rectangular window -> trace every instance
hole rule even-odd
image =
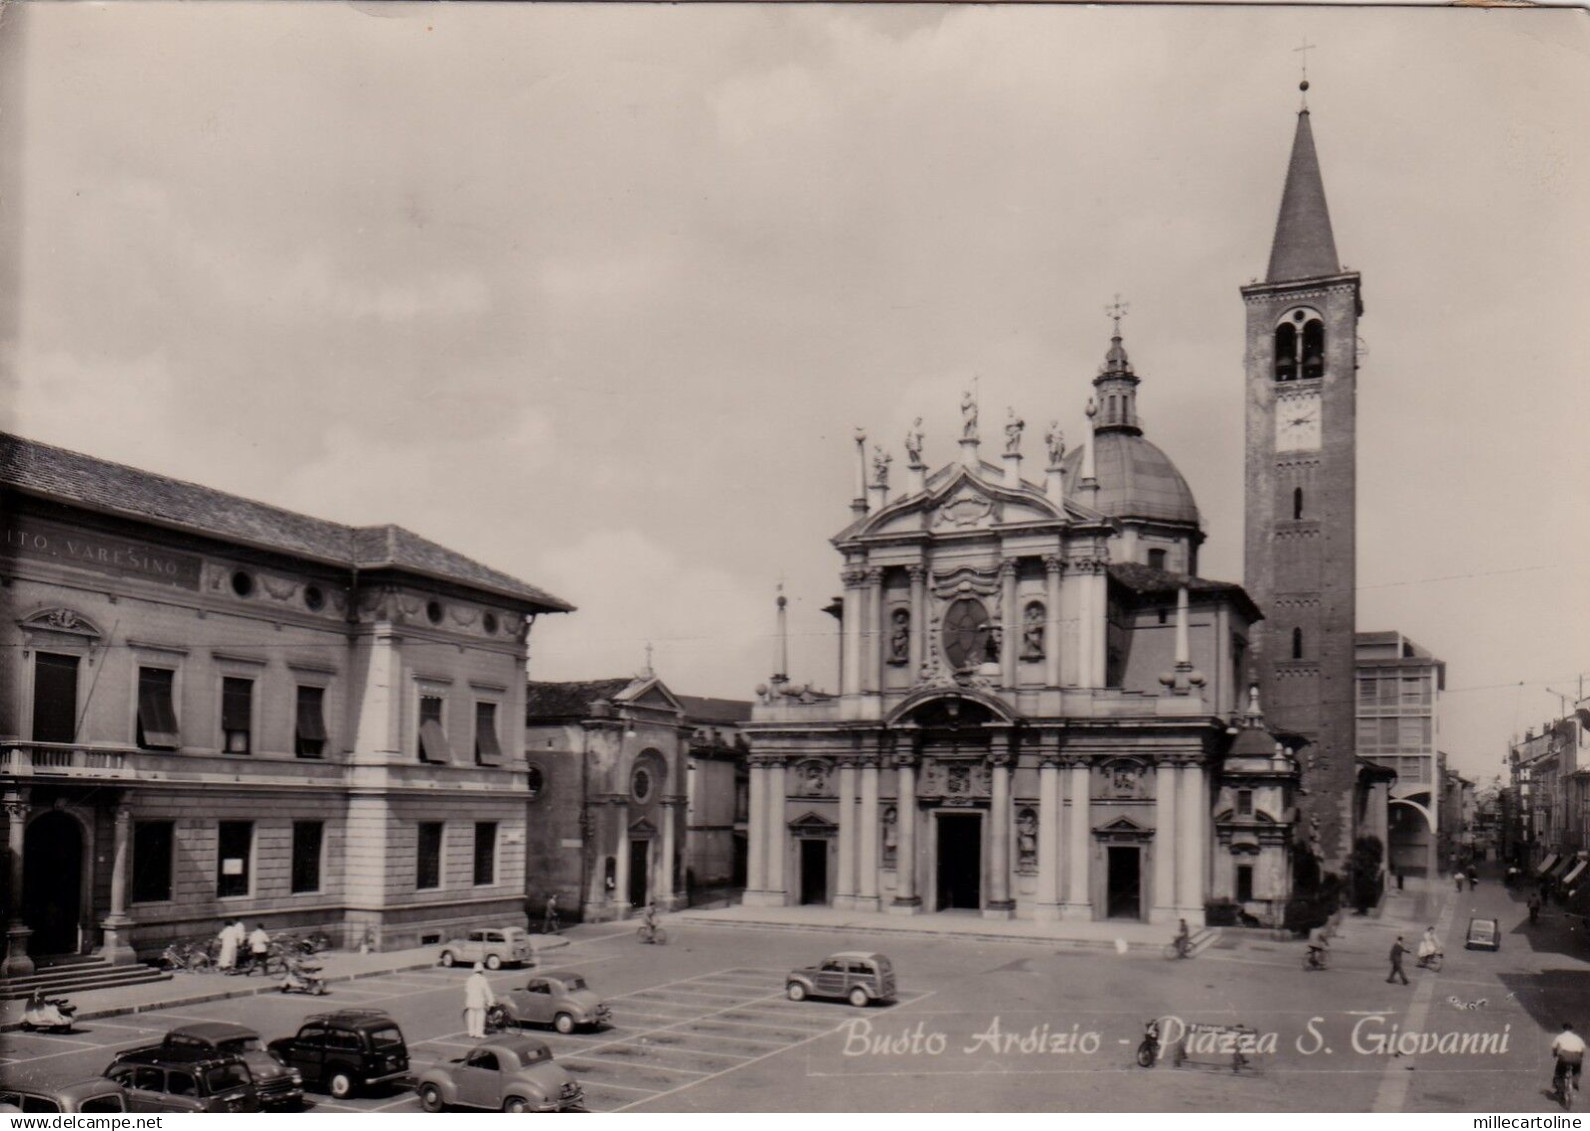
[[[32,737],[37,742],[71,743],[75,742],[79,659],[75,656],[38,652],[36,656],[34,670]]]
[[[476,701],[476,713],[475,756],[477,764],[485,766],[500,766],[502,762],[502,753],[497,734],[496,711],[496,704],[492,702]]]
[[[139,672],[139,691],[136,740],[139,747],[147,749],[177,749],[180,745],[180,738],[174,705],[174,671],[167,669],[140,667]]]
[[[1382,750],[1390,751],[1398,749],[1398,719],[1392,717],[1379,719],[1379,745]]]
[[[1412,751],[1428,749],[1430,743],[1431,721],[1428,717],[1402,717],[1397,720],[1399,726],[1398,741],[1402,749]]]
[[[1360,753],[1372,752],[1378,749],[1378,720],[1371,718],[1359,718],[1357,722],[1357,746]]]
[[[299,685],[297,689],[295,731],[295,755],[301,758],[323,758],[327,737],[324,719],[324,687]]]
[[[1152,568],[1165,571],[1167,554],[1166,550],[1162,548],[1155,548],[1149,550],[1147,555],[1148,559],[1148,565]]]
[[[444,822],[420,822],[417,829],[416,890],[437,889],[440,885]]]
[[[321,867],[324,824],[319,821],[294,821],[293,826],[291,876],[291,890],[292,894],[316,892],[321,890]]]
[[[1253,865],[1243,864],[1236,867],[1236,901],[1240,903],[1248,902],[1253,900]]]
[[[132,902],[158,902],[171,900],[174,827],[173,821],[141,821],[134,824]]]
[[[444,764],[451,761],[451,752],[443,727],[443,700],[441,696],[421,695],[419,702],[419,730],[418,741],[419,757],[421,762]]]
[[[1247,789],[1237,790],[1237,798],[1236,811],[1238,816],[1253,816],[1253,791]]]
[[[495,881],[495,863],[497,828],[497,822],[475,822],[473,882],[476,886],[492,885]]]
[[[1421,676],[1403,677],[1401,681],[1401,703],[1403,707],[1420,706],[1429,704],[1428,682]]]
[[[253,821],[220,821],[218,825],[218,864],[217,897],[245,896],[250,894]]]
[[[226,676],[223,680],[222,695],[222,715],[223,751],[232,754],[248,754],[251,750],[251,727],[253,680]]]

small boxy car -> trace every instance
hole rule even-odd
[[[378,1084],[411,1083],[408,1050],[401,1030],[389,1015],[375,1010],[344,1010],[307,1017],[296,1035],[270,1042],[268,1051],[283,1063],[298,1071],[306,1085],[340,1099]]]
[[[161,1045],[167,1049],[186,1048],[199,1049],[215,1055],[237,1055],[248,1065],[260,1103],[266,1109],[299,1105],[303,1098],[303,1078],[298,1070],[285,1065],[266,1049],[257,1032],[244,1026],[222,1021],[190,1023],[168,1031]]]
[[[483,963],[487,969],[496,970],[506,963],[527,964],[533,962],[533,951],[528,934],[524,929],[513,927],[473,929],[460,939],[451,939],[444,944],[439,956],[439,963],[445,967],[461,964]]]
[[[490,1018],[499,1028],[518,1027],[528,1024],[551,1025],[558,1033],[567,1034],[580,1027],[599,1027],[611,1021],[611,1010],[588,986],[580,973],[561,972],[530,978],[522,989],[511,990],[499,998]]]
[[[120,1085],[103,1077],[59,1085],[40,1083],[21,1083],[0,1081],[0,1111],[11,1113],[100,1113],[123,1112],[127,1110],[124,1091]]]
[[[121,1052],[102,1074],[124,1088],[128,1112],[216,1113],[260,1111],[260,1106],[247,1065],[239,1055],[219,1054],[200,1049],[153,1046]]]
[[[791,971],[786,980],[786,994],[790,1001],[801,1001],[809,997],[837,998],[848,1000],[851,1005],[861,1007],[876,1001],[887,1002],[895,999],[895,983],[892,965],[887,957],[878,953],[857,951],[833,953],[817,965]]]
[[[484,1038],[463,1056],[428,1068],[419,1076],[418,1093],[424,1110],[435,1113],[452,1104],[514,1113],[567,1111],[576,1107],[583,1101],[583,1090],[565,1069],[553,1062],[552,1052],[543,1041],[526,1035],[506,1033]]]

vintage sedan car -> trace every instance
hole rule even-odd
[[[183,1048],[199,1049],[215,1055],[237,1055],[248,1065],[260,1103],[266,1109],[298,1106],[303,1100],[303,1077],[298,1070],[287,1066],[266,1049],[258,1033],[244,1026],[222,1021],[207,1021],[187,1024],[168,1031],[161,1045],[166,1049]]]
[[[120,1085],[103,1077],[58,1085],[39,1082],[22,1083],[0,1080],[0,1111],[19,1113],[95,1113],[122,1112],[127,1110],[124,1090]]]
[[[121,1052],[102,1075],[124,1088],[128,1112],[188,1113],[257,1112],[260,1106],[249,1069],[240,1055],[216,1054],[200,1049],[154,1046]]]
[[[408,1052],[402,1032],[391,1016],[379,1011],[350,1009],[307,1017],[295,1036],[271,1041],[268,1051],[283,1063],[298,1070],[306,1084],[339,1099],[375,1085],[411,1083]]]
[[[483,963],[487,969],[496,970],[506,963],[533,964],[533,951],[528,934],[524,929],[515,927],[472,929],[464,937],[448,940],[443,946],[439,956],[439,963],[445,967],[461,964]]]
[[[583,1090],[565,1069],[553,1062],[552,1052],[544,1042],[528,1035],[503,1033],[480,1040],[466,1055],[432,1066],[419,1076],[418,1093],[424,1110],[435,1113],[453,1105],[516,1113],[569,1111],[583,1102]]]
[[[499,1028],[515,1028],[526,1025],[551,1025],[558,1033],[567,1034],[580,1027],[600,1027],[610,1022],[611,1010],[587,985],[582,975],[571,972],[561,972],[530,978],[522,989],[512,990],[501,996],[492,1010],[491,1021]]]
[[[833,953],[817,965],[792,971],[786,978],[786,996],[792,1001],[802,1001],[809,997],[847,999],[852,1006],[862,1007],[874,1002],[889,1002],[895,999],[895,982],[892,964],[886,956],[878,953],[857,951]]]

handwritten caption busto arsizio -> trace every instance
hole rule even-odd
[[[1279,1031],[1188,1021],[1171,1014],[1158,1020],[1160,1048],[1166,1052],[1178,1046],[1187,1055],[1223,1055],[1264,1056],[1291,1050],[1301,1056],[1334,1055],[1339,1049],[1362,1056],[1458,1055],[1463,1056],[1505,1055],[1509,1050],[1511,1023],[1489,1031],[1418,1031],[1402,1028],[1391,1010],[1327,1019],[1324,1015],[1310,1017],[1288,1042]],[[998,1015],[955,1032],[929,1026],[928,1020],[890,1026],[867,1017],[852,1018],[840,1031],[843,1038],[842,1055],[848,1058],[873,1057],[1092,1056],[1130,1041],[1113,1039],[1097,1028],[1049,1020],[1011,1023]]]

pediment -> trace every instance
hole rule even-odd
[[[629,832],[632,837],[640,837],[655,836],[658,832],[657,827],[647,817],[641,817],[630,825]]]
[[[633,706],[662,710],[683,712],[683,706],[660,679],[655,677],[649,677],[642,679],[638,679],[613,698],[613,702]]]
[[[863,517],[835,539],[912,534],[959,534],[1015,525],[1099,521],[1101,515],[1068,499],[1064,507],[1057,507],[1037,485],[1028,483],[1011,487],[998,478],[999,472],[984,465],[980,471],[954,464],[934,474],[926,491],[899,499]]]
[[[789,822],[788,827],[793,830],[802,830],[816,832],[837,830],[836,823],[823,817],[815,812],[808,811],[801,816]]]
[[[1095,827],[1095,832],[1110,834],[1122,834],[1147,835],[1151,830],[1123,815],[1107,823]]]

